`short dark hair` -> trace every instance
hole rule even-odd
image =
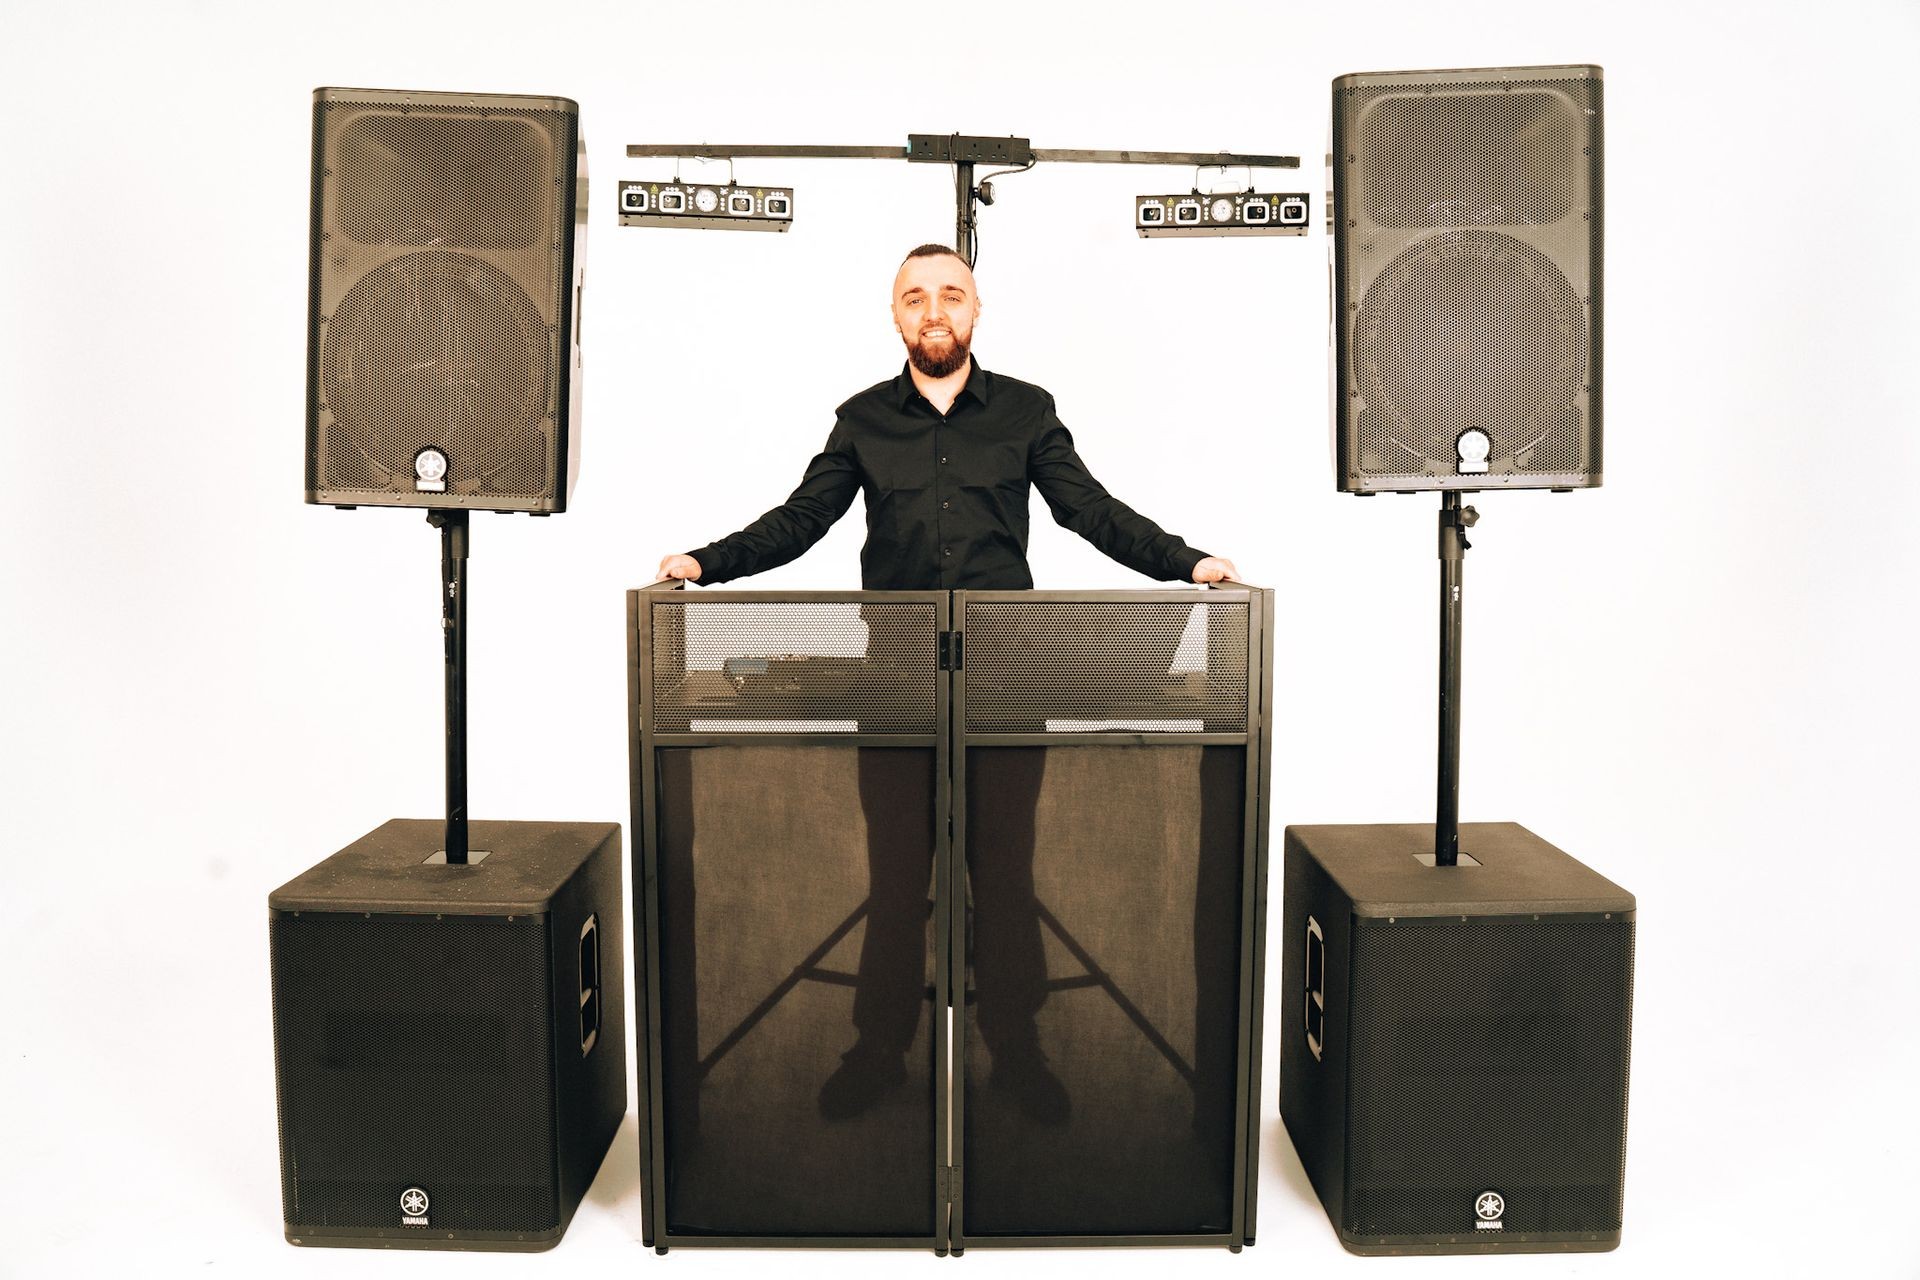
[[[911,250],[902,261],[902,265],[913,259],[936,256],[953,256],[957,258],[961,257],[957,250],[947,245],[936,243],[925,243]]]

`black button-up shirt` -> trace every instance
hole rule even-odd
[[[920,394],[907,370],[845,401],[828,440],[788,500],[738,532],[689,553],[701,565],[700,583],[711,584],[762,572],[793,560],[818,541],[849,508],[856,492],[864,493],[869,534],[861,555],[864,589],[1029,589],[1033,583],[1027,559],[1029,486],[1037,487],[1058,523],[1088,539],[1103,553],[1150,578],[1188,580],[1202,553],[1110,495],[1080,459],[1048,393],[1037,386],[985,371],[975,362],[964,389],[944,417]]]

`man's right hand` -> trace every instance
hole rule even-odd
[[[662,559],[657,571],[656,580],[672,579],[699,580],[702,571],[700,564],[693,557],[683,554],[673,554]]]

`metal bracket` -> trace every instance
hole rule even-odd
[[[911,162],[936,163],[971,163],[1027,165],[1035,159],[1029,139],[1016,137],[988,137],[961,135],[910,134],[906,157]]]
[[[962,670],[964,661],[963,648],[964,634],[957,631],[939,632],[939,670],[944,672]]]

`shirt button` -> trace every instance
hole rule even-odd
[[[942,465],[945,465],[947,462],[947,457],[941,456],[939,460]]]
[[[950,557],[952,553],[950,547],[946,547],[948,548],[943,548],[943,555]]]
[[[950,501],[943,501],[941,504],[941,509],[945,510],[950,508]]]

